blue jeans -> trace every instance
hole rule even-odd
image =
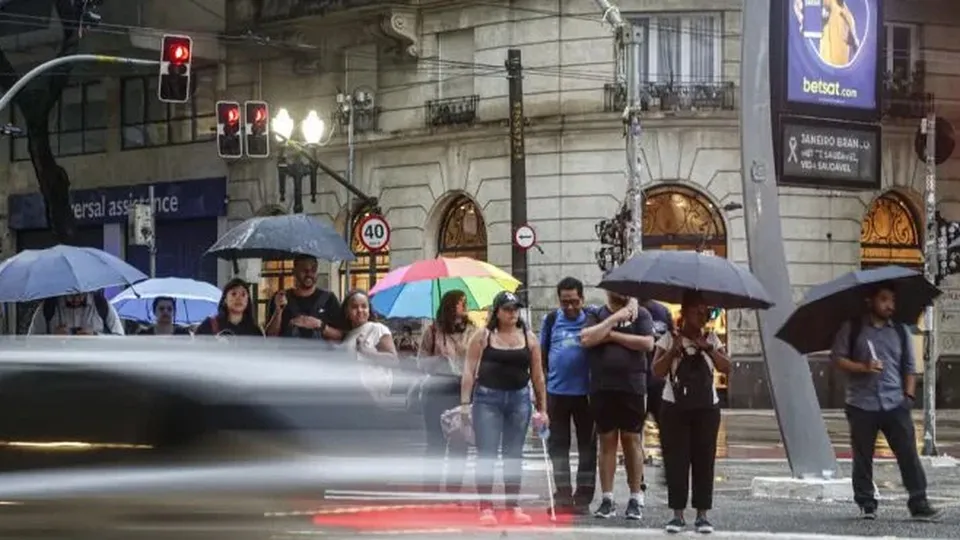
[[[532,413],[532,407],[529,388],[525,387],[518,390],[499,390],[477,385],[474,391],[472,415],[476,440],[478,460],[476,468],[476,482],[478,495],[485,496],[480,505],[484,509],[493,507],[489,497],[493,492],[494,472],[498,451],[502,454],[504,491],[507,507],[517,507],[522,474],[523,448]]]

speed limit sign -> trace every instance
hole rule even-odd
[[[362,246],[371,252],[377,252],[383,250],[388,246],[390,238],[390,228],[386,220],[382,215],[372,214],[367,216],[360,222],[359,231],[360,237],[359,239]]]

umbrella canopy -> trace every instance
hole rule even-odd
[[[696,291],[701,293],[706,304],[725,309],[765,309],[774,305],[769,294],[756,278],[746,269],[724,258],[690,251],[671,251],[651,250],[640,253],[606,275],[600,284],[600,288],[631,297],[675,303],[680,303],[687,291]]]
[[[185,278],[159,278],[147,280],[125,290],[112,299],[111,303],[121,318],[146,323],[155,323],[152,302],[159,297],[169,297],[175,300],[176,306],[175,323],[185,325],[196,324],[215,314],[222,293],[220,289],[208,283]]]
[[[515,291],[521,283],[508,273],[488,263],[468,258],[438,258],[431,260],[424,260],[393,270],[380,280],[370,292],[372,307],[375,311],[388,318],[403,317],[434,318],[442,296],[451,289],[465,292],[468,310],[479,310],[488,308],[496,294],[504,290]]]
[[[297,255],[305,255],[328,261],[352,261],[355,257],[342,237],[333,226],[310,216],[301,214],[251,218],[231,229],[219,239],[206,253],[223,259],[232,260],[247,258],[269,260],[285,260]]]
[[[892,284],[896,292],[896,310],[893,320],[909,325],[916,324],[923,311],[941,292],[918,272],[898,266],[886,266],[878,268],[851,272],[829,282],[818,285],[808,290],[799,306],[778,331],[777,337],[788,343],[803,354],[827,350],[831,348],[835,336],[843,323],[864,314],[864,299],[877,284],[887,282]]]
[[[23,251],[0,264],[0,302],[25,302],[71,294],[87,293],[114,286],[130,285],[148,278],[145,274],[117,257],[96,248],[58,245],[47,249]]]

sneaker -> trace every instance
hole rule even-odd
[[[614,517],[616,514],[616,507],[614,502],[610,499],[604,498],[594,513],[594,516],[598,518],[608,519]]]
[[[642,504],[636,499],[631,498],[628,502],[625,512],[625,518],[629,520],[642,520],[642,509],[641,511]]]
[[[685,521],[681,518],[674,518],[670,521],[669,521],[665,527],[665,530],[667,533],[676,534],[681,532],[685,529],[686,525]]]
[[[495,526],[499,523],[494,512],[492,509],[485,509],[481,511],[480,522],[481,526]]]
[[[641,508],[645,508],[645,496],[646,486],[645,483],[642,487],[642,491],[640,492],[635,500],[636,500],[638,504]]]
[[[561,492],[554,492],[554,497],[553,499],[555,508],[558,513],[574,513],[576,505],[574,498],[570,494]]]
[[[512,519],[514,523],[519,524],[528,524],[532,523],[532,519],[529,515],[524,512],[519,508],[514,508],[512,514]]]
[[[914,520],[921,521],[937,521],[942,515],[942,510],[930,506],[928,502],[924,502],[911,510],[911,516]]]
[[[695,522],[694,526],[696,531],[701,534],[710,534],[714,532],[714,529],[711,523],[707,519],[706,517],[698,517]]]
[[[861,508],[860,519],[865,520],[875,520],[877,517],[877,511],[875,507],[871,506],[865,506]]]

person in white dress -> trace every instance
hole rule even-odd
[[[393,374],[390,367],[398,364],[399,360],[391,332],[386,325],[372,320],[369,299],[364,291],[353,291],[346,296],[343,302],[343,313],[348,332],[343,341],[345,348],[360,361],[364,363],[361,374],[363,384],[376,400],[382,400],[388,398],[391,392],[393,381]]]
[[[710,319],[711,308],[704,303],[699,295],[691,292],[683,299],[679,321],[674,332],[665,333],[656,344],[653,371],[655,375],[667,379],[663,389],[660,425],[661,445],[668,491],[668,504],[675,516],[667,523],[666,532],[679,533],[685,528],[684,511],[687,505],[692,477],[692,494],[690,501],[696,510],[695,528],[700,534],[712,533],[713,527],[706,516],[712,505],[717,437],[721,419],[719,401],[714,382],[714,372],[729,373],[731,363],[717,335],[705,328]]]

